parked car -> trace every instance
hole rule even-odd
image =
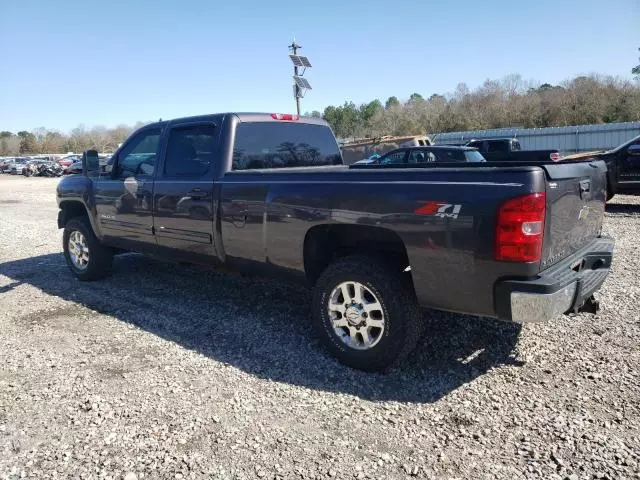
[[[68,167],[77,161],[80,161],[81,159],[80,155],[68,155],[58,160],[58,164],[63,167]]]
[[[607,200],[610,200],[616,194],[640,195],[640,135],[639,135],[613,149],[605,151],[589,152],[562,157],[562,161],[572,161],[590,159],[596,159],[605,161],[608,169],[607,174]]]
[[[75,174],[79,174],[82,173],[82,160],[78,160],[63,169],[63,175]]]
[[[560,158],[559,151],[554,149],[546,150],[522,150],[519,141],[514,138],[500,138],[498,139],[483,139],[473,140],[467,143],[466,146],[477,148],[487,161],[534,161],[541,162],[556,161]]]
[[[8,165],[5,172],[14,175],[22,175],[23,169],[27,164],[29,160],[28,158],[19,157],[12,160]]]
[[[381,155],[397,148],[404,147],[433,145],[431,139],[424,135],[411,135],[407,136],[386,136],[362,139],[349,142],[343,142],[340,146],[344,164],[349,165],[365,157],[376,154]]]
[[[13,162],[14,158],[15,157],[7,157],[0,159],[0,174],[5,173],[9,173],[10,167],[9,165]]]
[[[330,352],[346,365],[365,370],[382,370],[410,351],[416,343],[423,325],[419,306],[521,322],[544,321],[561,313],[581,311],[596,312],[599,307],[593,296],[610,272],[614,240],[601,235],[604,214],[606,166],[604,162],[461,162],[418,168],[386,168],[382,165],[352,167],[342,165],[341,151],[326,121],[286,114],[210,114],[154,123],[135,131],[113,155],[111,173],[102,174],[97,157],[88,155],[83,174],[64,177],[57,186],[58,227],[63,229],[63,253],[72,274],[82,281],[101,279],[110,271],[113,255],[127,251],[157,254],[163,258],[287,276],[313,286],[312,310],[315,330]]]
[[[446,163],[455,162],[486,162],[485,158],[479,152],[476,148],[466,147],[442,146],[429,146],[427,147],[411,147],[395,149],[381,156],[373,157],[356,162],[352,165],[382,165],[419,164],[437,162],[442,162]]]

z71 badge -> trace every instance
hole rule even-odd
[[[453,204],[445,202],[432,201],[423,204],[422,206],[414,210],[414,213],[421,215],[436,216],[436,217],[457,219],[461,210],[462,206],[461,204]]]

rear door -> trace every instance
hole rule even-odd
[[[214,168],[218,155],[218,147],[219,127],[212,122],[197,122],[172,125],[168,131],[164,159],[157,175],[153,193],[154,205],[153,209],[155,230],[158,246],[173,249],[181,256],[192,254],[197,255],[216,256],[213,240],[213,188]]]
[[[541,166],[547,173],[547,211],[541,270],[572,254],[600,234],[603,221],[605,204],[606,164],[600,160],[590,162],[549,164]]]

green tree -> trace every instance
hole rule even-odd
[[[639,64],[632,68],[631,74],[635,75],[636,79],[640,80],[640,64]],[[640,51],[640,47],[638,50]],[[640,61],[640,58],[639,59]]]
[[[339,115],[336,107],[332,106],[329,106],[325,108],[322,118],[327,122],[328,122],[335,134],[338,135],[338,125],[339,121],[338,117]]]
[[[9,131],[1,131],[0,134],[0,138],[9,138],[13,136],[13,133]]]
[[[388,98],[385,104],[385,109],[390,109],[391,107],[395,107],[400,105],[400,103],[397,97],[396,96],[392,96]]]
[[[29,154],[38,153],[38,144],[35,136],[29,132],[24,131],[18,132],[18,134],[21,138],[19,150],[20,154],[21,153]]]
[[[415,102],[419,101],[424,100],[423,96],[418,93],[414,93],[410,95],[409,102]]]
[[[361,105],[359,109],[359,113],[362,121],[365,125],[366,124],[371,121],[372,118],[379,112],[383,110],[383,107],[380,101],[377,99],[365,104]]]

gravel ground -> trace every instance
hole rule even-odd
[[[61,231],[56,229],[55,179],[0,176],[0,478],[230,478],[356,478],[543,479],[640,478],[640,383],[638,374],[640,329],[639,283],[640,198],[619,196],[609,205],[604,231],[617,239],[613,271],[599,295],[601,314],[557,318],[548,324],[520,327],[505,323],[437,313],[428,320],[428,329],[416,352],[401,368],[386,374],[365,374],[339,365],[318,345],[309,326],[309,292],[297,286],[157,262],[135,254],[118,257],[111,278],[90,284],[77,282],[68,272],[61,251]]]

